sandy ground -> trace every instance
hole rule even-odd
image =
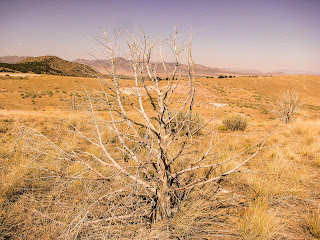
[[[14,76],[22,77],[33,76],[41,76],[41,74],[37,74],[23,73],[18,73],[6,72],[2,72],[1,71],[0,76],[7,76],[5,75]]]

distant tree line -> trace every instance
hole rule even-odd
[[[234,78],[237,76],[233,76],[229,75],[231,76],[223,75],[219,75],[218,78]],[[207,78],[215,78],[212,76],[207,76]]]
[[[237,76],[233,76],[229,75],[231,76],[224,75],[221,75],[217,77],[220,78],[232,78]]]

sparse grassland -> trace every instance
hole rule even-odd
[[[71,231],[76,232],[79,239],[113,239],[118,237],[125,239],[166,239],[170,238],[189,239],[319,239],[320,183],[320,107],[319,102],[320,77],[311,76],[262,77],[252,78],[240,77],[224,79],[198,79],[199,85],[195,106],[198,117],[209,118],[214,112],[216,132],[222,138],[217,146],[219,155],[215,157],[221,161],[238,154],[259,142],[268,132],[277,120],[273,112],[276,96],[283,90],[291,88],[298,92],[306,102],[299,113],[295,122],[289,124],[279,123],[268,141],[265,149],[256,157],[242,168],[240,172],[223,179],[219,189],[213,184],[196,190],[182,202],[181,211],[172,218],[151,226],[145,223],[143,219],[137,219],[129,225],[123,226],[116,221],[104,223],[105,210],[102,195],[114,185],[121,185],[123,180],[113,181],[101,180],[85,166],[75,161],[71,163],[55,159],[40,152],[25,151],[27,146],[19,142],[22,126],[37,130],[62,147],[92,152],[97,151],[88,141],[80,137],[72,126],[85,131],[89,128],[85,115],[81,110],[70,112],[71,96],[78,90],[77,97],[80,103],[85,89],[96,93],[100,89],[96,79],[80,78],[42,75],[44,76],[20,77],[0,76],[0,108],[0,239],[55,239],[59,237],[67,238],[67,233]],[[249,126],[243,131],[229,131],[219,130],[223,123],[222,119],[229,113],[241,113],[249,119]],[[119,141],[110,134],[105,133],[105,140]],[[106,165],[101,171],[106,174],[111,171]],[[133,84],[130,80],[126,80],[123,87]],[[95,201],[101,201],[93,208],[89,208]],[[186,165],[193,155],[185,157]],[[224,168],[232,168],[232,162]],[[104,114],[104,109],[100,109],[99,114]],[[119,204],[115,196],[114,205]],[[227,104],[217,106],[211,103]],[[87,224],[92,220],[95,224]],[[31,141],[38,140],[36,136]]]

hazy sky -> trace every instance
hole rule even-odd
[[[174,25],[185,31],[189,31],[192,24],[194,33],[193,54],[197,63],[213,67],[228,67],[269,71],[282,69],[320,72],[320,0],[190,0],[25,0],[0,0],[0,56],[11,55],[26,56],[56,55],[67,60],[74,60],[78,58],[90,58],[89,53],[97,54],[98,49],[95,44],[92,36],[100,33],[99,26],[111,31],[116,27],[129,29],[142,28],[149,34],[164,37],[171,33]]]

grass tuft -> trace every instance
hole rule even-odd
[[[271,239],[274,234],[276,230],[278,225],[278,221],[274,213],[268,210],[268,202],[264,199],[259,198],[255,201],[250,203],[248,208],[240,213],[240,217],[239,226],[241,234],[244,239]]]
[[[320,213],[319,211],[317,212],[312,212],[308,219],[307,220],[307,227],[310,232],[315,238],[320,239]]]

